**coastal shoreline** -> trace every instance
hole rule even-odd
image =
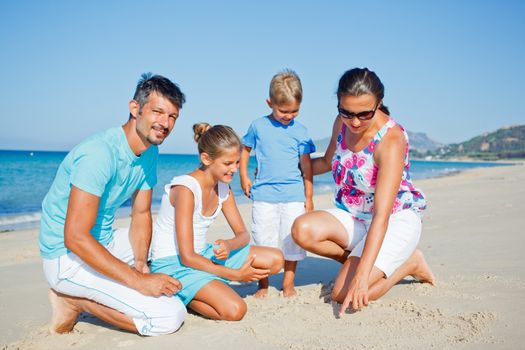
[[[337,317],[338,306],[329,300],[331,283],[340,265],[335,262],[310,254],[298,265],[297,278],[298,297],[291,299],[281,297],[278,289],[282,279],[282,273],[271,279],[270,296],[263,301],[251,297],[256,288],[256,284],[242,284],[233,286],[246,300],[249,310],[244,320],[237,322],[221,322],[211,321],[190,313],[183,327],[173,335],[153,338],[141,337],[114,329],[88,315],[82,315],[72,334],[59,336],[48,334],[45,328],[51,314],[46,295],[48,287],[43,276],[37,242],[38,230],[24,230],[0,234],[0,243],[4,251],[0,258],[0,275],[2,279],[0,309],[2,313],[0,343],[3,349],[89,349],[97,347],[136,349],[151,349],[171,347],[179,349],[238,347],[256,349],[418,349],[430,347],[456,349],[519,349],[524,339],[520,326],[525,320],[521,311],[525,306],[522,296],[525,291],[525,257],[522,253],[525,238],[522,234],[525,191],[525,163],[518,163],[513,166],[469,169],[450,176],[420,180],[414,183],[428,196],[429,208],[424,215],[423,234],[419,245],[438,280],[438,286],[434,288],[407,278],[394,287],[388,294],[362,311]],[[209,236],[209,241],[232,234],[222,215],[214,224]],[[316,195],[314,201],[317,209],[332,207],[332,194]],[[250,224],[250,204],[241,204],[240,210],[246,224]],[[117,227],[129,226],[129,217],[117,220]]]
[[[6,213],[0,214],[0,234],[16,231],[32,229],[36,229],[39,227],[41,211],[30,211],[32,212],[10,213]],[[416,181],[430,178],[434,178],[446,176],[450,176],[471,168],[454,168],[454,163],[463,164],[478,164],[482,167],[495,164],[513,165],[525,162],[525,161],[509,161],[505,160],[494,162],[472,161],[454,160],[456,161],[440,160],[434,160],[428,161],[420,159],[414,159],[417,161],[427,163],[435,163],[439,164],[450,163],[452,167],[451,169],[433,169],[421,171],[420,178],[412,176]],[[326,174],[314,177],[314,195],[323,195],[327,193],[333,193],[333,183],[330,175],[330,181],[328,184]],[[132,208],[124,206],[118,209],[116,215],[117,218],[124,218],[130,215]],[[237,189],[236,195],[236,199],[239,204],[245,204],[251,201],[238,191],[241,189]],[[160,202],[152,204],[152,211],[155,215],[160,208]],[[238,179],[233,180],[238,184]],[[9,202],[9,197],[5,199]]]

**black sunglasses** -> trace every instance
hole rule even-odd
[[[350,112],[338,106],[338,112],[341,117],[351,120],[355,117],[362,121],[371,120],[374,116],[376,111],[379,106],[380,102],[378,102],[378,103],[374,109],[369,111],[365,111],[357,113]]]

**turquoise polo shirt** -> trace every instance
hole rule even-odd
[[[49,259],[61,256],[69,252],[64,244],[64,228],[71,185],[100,198],[99,206],[95,223],[91,231],[94,238],[103,245],[107,245],[113,239],[113,231],[112,227],[117,209],[132,196],[135,191],[152,189],[155,185],[157,180],[156,173],[158,153],[158,146],[152,145],[138,157],[131,150],[122,127],[115,127],[90,137],[71,150],[60,165],[53,183],[42,204],[42,213],[39,240],[39,246],[42,257]]]

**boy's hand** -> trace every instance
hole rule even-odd
[[[308,213],[314,210],[314,206],[313,199],[311,198],[307,198],[305,202],[305,209],[306,213]]]
[[[241,180],[241,186],[243,190],[245,195],[249,198],[251,197],[250,193],[252,185],[252,184],[251,180],[247,177],[242,177]]]
[[[227,241],[221,239],[214,241],[214,248],[213,250],[215,254],[215,258],[218,260],[224,260],[228,259],[230,251],[231,251]]]

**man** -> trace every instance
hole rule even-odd
[[[110,129],[89,138],[78,145],[66,156],[58,169],[56,177],[42,204],[42,215],[39,241],[45,276],[51,287],[49,295],[53,313],[50,329],[51,333],[66,333],[72,330],[80,312],[87,312],[119,328],[145,335],[167,334],[176,331],[184,321],[186,309],[179,299],[170,297],[181,288],[179,281],[167,275],[149,273],[147,259],[152,230],[151,207],[152,190],[156,182],[157,148],[171,132],[185,100],[184,95],[176,85],[162,76],[144,74],[138,84],[133,99],[129,102],[130,118],[123,126]],[[129,198],[133,198],[130,229],[112,229],[116,210]]]

